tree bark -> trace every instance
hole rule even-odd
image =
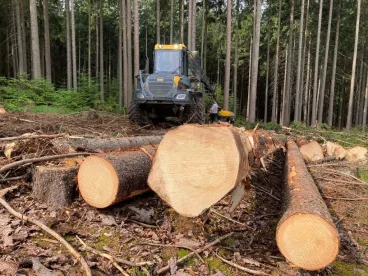
[[[45,50],[45,57],[46,73],[46,77],[50,82],[52,81],[51,70],[51,55],[50,38],[49,25],[48,6],[48,0],[43,0],[43,5],[44,25],[44,30]]]
[[[155,155],[155,149],[149,149],[145,152],[140,150],[117,153],[104,154],[97,156],[89,156],[81,165],[78,174],[78,185],[81,195],[86,202],[90,205],[97,208],[105,208],[114,204],[125,200],[149,190],[147,183],[147,179],[152,163],[151,156]]]
[[[238,61],[239,59],[238,54],[239,34],[239,27],[240,23],[239,10],[240,1],[238,0],[236,2],[236,9],[235,18],[236,22],[235,33],[235,41],[234,52],[234,56],[233,83],[233,111],[236,117],[237,113],[237,98],[238,78]]]
[[[364,106],[363,114],[362,125],[363,132],[365,132],[366,125],[367,121],[367,117],[368,101],[368,71],[367,69],[366,85],[365,89]]]
[[[195,51],[196,47],[196,0],[191,0],[193,1],[192,6],[192,28],[191,33],[192,31],[191,39],[192,43],[191,48],[192,51]],[[230,1],[232,0],[228,0]]]
[[[22,37],[23,53],[24,68],[24,72],[26,75],[28,71],[27,54],[27,44],[26,33],[25,22],[24,9],[24,5],[23,1],[19,1],[20,7],[21,28]]]
[[[140,68],[139,69],[140,64],[140,60],[139,53],[140,55],[139,40],[139,4],[138,0],[134,0],[134,73],[135,87],[137,87],[137,80],[136,76],[138,76]]]
[[[33,79],[36,79],[41,77],[41,71],[40,56],[39,35],[38,28],[37,9],[37,5],[36,0],[30,0],[30,15],[31,33],[32,55],[32,75]]]
[[[88,75],[89,85],[91,81],[91,0],[88,0]]]
[[[277,122],[277,113],[276,113],[278,102],[278,79],[279,59],[279,49],[280,39],[281,19],[282,0],[279,0],[279,9],[278,20],[277,37],[276,48],[275,61],[274,80],[273,98],[272,109],[272,122]]]
[[[253,48],[252,69],[252,75],[250,100],[249,121],[251,122],[255,122],[256,118],[256,111],[257,93],[258,75],[259,53],[260,34],[261,12],[261,7],[262,1],[260,0],[256,0],[256,18],[254,23],[255,25],[255,34],[253,44]]]
[[[285,211],[278,225],[276,235],[276,239],[279,250],[288,260],[297,266],[307,270],[318,270],[326,267],[332,263],[337,257],[339,250],[339,234],[329,213],[327,207],[320,194],[305,164],[298,148],[294,141],[290,140],[287,143],[287,159],[285,163],[286,180],[285,187]]]
[[[75,23],[75,11],[74,0],[70,0],[71,7],[71,25],[72,45],[72,62],[73,82],[73,89],[76,90],[77,90],[77,65],[76,46],[76,42]]]
[[[312,111],[311,118],[311,125],[313,125],[316,123],[317,103],[318,83],[319,62],[319,56],[320,40],[321,28],[322,18],[323,4],[323,0],[320,0],[319,15],[318,23],[317,40],[315,59],[313,86],[313,93],[312,108],[311,113]]]
[[[66,153],[78,151],[102,151],[106,152],[118,149],[122,150],[125,149],[130,149],[140,147],[146,145],[154,145],[159,144],[162,139],[162,136],[138,136],[136,137],[117,138],[105,139],[82,138],[70,139],[67,140],[63,139],[55,139],[51,142],[56,150],[60,153]]]
[[[72,63],[71,44],[70,24],[70,4],[69,0],[66,0],[65,3],[66,23],[66,29],[67,54],[67,89],[70,90],[72,89]]]
[[[267,123],[268,100],[269,82],[269,71],[270,65],[269,67],[270,53],[270,29],[268,29],[267,36],[267,52],[266,71],[266,83],[265,94],[265,98],[264,117],[264,123]],[[269,27],[270,25],[270,20],[269,22]]]
[[[310,70],[311,52],[311,41],[309,37],[308,53],[307,58],[307,68],[306,77],[305,92],[304,111],[304,124],[305,122],[308,126],[309,125],[308,121],[310,117],[309,110],[310,112],[310,87],[309,82],[310,84]]]
[[[318,120],[319,124],[323,124],[323,117],[325,93],[325,87],[327,72],[328,61],[329,49],[330,40],[331,26],[333,7],[333,0],[330,0],[329,15],[328,27],[327,34],[326,43],[325,54],[323,70],[323,74],[321,82],[320,96],[319,105]]]
[[[260,166],[260,159],[275,151],[281,142],[271,137],[266,133],[252,131],[248,132],[227,126],[203,126],[187,124],[166,133],[157,150],[155,157],[148,179],[148,185],[167,203],[176,211],[183,216],[192,217],[200,215],[204,210],[210,207],[222,198],[238,184],[242,183],[250,172],[250,168]],[[215,153],[216,162],[211,158]]]
[[[189,50],[194,50],[190,48],[193,46],[192,45],[192,13],[192,4],[193,4],[192,0],[189,0],[187,1],[188,5],[188,11],[187,9],[188,15],[188,29],[187,33],[188,37],[187,46]]]
[[[350,88],[349,103],[348,108],[348,112],[346,126],[346,130],[351,130],[352,120],[353,105],[354,91],[355,81],[356,65],[357,53],[359,34],[359,28],[360,16],[361,0],[358,0],[357,15],[356,26],[355,35],[354,50],[353,59],[352,72]]]
[[[302,70],[302,63],[304,63],[304,60],[302,60],[303,41],[304,27],[304,12],[305,0],[301,0],[301,13],[299,35],[298,59],[297,74],[297,81],[296,85],[295,102],[294,121],[298,121],[300,120],[299,115],[299,109],[301,109],[300,99],[303,99],[300,97],[301,91],[301,82],[302,76],[304,73]]]
[[[103,0],[100,0],[100,29],[99,33],[100,39],[99,47],[100,53],[100,71],[99,69],[100,77],[100,98],[103,103],[105,101],[104,88],[104,40],[103,21],[103,14],[104,16],[103,7]]]
[[[224,91],[224,101],[223,106],[224,110],[229,110],[229,98],[230,80],[231,60],[231,31],[232,11],[232,0],[227,0],[227,17],[226,38],[226,49],[225,70]]]
[[[77,167],[59,166],[37,166],[34,170],[33,174],[32,189],[32,196],[37,199],[42,201],[47,204],[48,207],[55,208],[69,206],[73,201],[75,194],[76,187],[77,187],[75,179],[77,175]]]
[[[160,7],[160,0],[156,0],[156,13],[157,11],[156,20],[156,38],[157,44],[158,44],[162,43],[160,41],[160,12],[161,14]]]

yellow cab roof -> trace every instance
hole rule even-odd
[[[156,44],[155,46],[155,50],[181,50],[186,48],[187,47],[183,44]]]

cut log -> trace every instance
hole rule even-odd
[[[281,253],[291,262],[297,266],[307,270],[319,270],[331,264],[337,257],[339,250],[339,235],[326,206],[312,178],[307,169],[297,145],[291,139],[287,143],[287,159],[285,163],[286,180],[285,189],[285,211],[278,225],[276,236],[277,245]]]
[[[55,208],[61,207],[68,206],[72,203],[76,192],[77,187],[76,182],[77,170],[77,166],[72,167],[68,166],[57,167],[55,166],[36,166],[33,172],[32,193],[33,197],[46,203],[48,207]]]
[[[151,157],[156,152],[152,147],[148,149],[127,151],[118,153],[101,154],[97,156],[91,156],[85,159],[81,165],[78,174],[78,185],[82,198],[90,205],[99,208],[105,208],[114,204],[125,200],[149,190],[147,183],[148,175],[152,164]]]
[[[324,154],[323,153],[322,148],[318,142],[314,141],[313,141],[303,145],[300,148],[301,155],[302,155],[305,161],[310,162],[317,162],[323,159],[324,158]]]
[[[205,210],[220,200],[238,184],[247,177],[250,172],[250,166],[256,166],[261,164],[261,158],[276,149],[273,140],[257,131],[256,133],[243,131],[227,125],[220,124],[207,126],[191,125],[185,125],[170,131],[165,135],[158,148],[148,179],[149,186],[167,203],[183,216],[192,217],[198,216]]]
[[[147,145],[155,145],[159,144],[162,139],[162,136],[138,136],[136,137],[115,138],[103,139],[81,138],[60,139],[56,139],[52,140],[53,146],[61,153],[65,153],[74,152],[78,150],[93,151],[110,151],[118,149],[126,150],[127,149],[136,148]]]
[[[3,106],[1,104],[0,107],[0,115],[8,114],[7,113],[7,112]]]

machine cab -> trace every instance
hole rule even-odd
[[[186,48],[184,44],[180,44],[168,45],[157,44],[155,47],[154,70],[155,75],[157,73],[170,74],[182,76],[188,76],[188,72],[187,55]]]

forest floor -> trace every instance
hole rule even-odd
[[[267,171],[258,170],[251,179],[252,188],[232,215],[232,221],[225,218],[231,201],[226,197],[213,207],[206,217],[188,218],[180,216],[152,192],[147,193],[103,210],[90,207],[78,196],[71,206],[54,210],[32,198],[30,177],[10,182],[1,182],[1,177],[29,175],[30,167],[19,167],[0,177],[0,189],[13,185],[19,185],[18,189],[8,193],[4,199],[19,212],[41,221],[61,235],[84,256],[94,275],[121,275],[109,260],[88,251],[78,242],[77,236],[90,246],[102,252],[137,264],[142,263],[143,267],[120,264],[129,275],[146,275],[147,270],[152,273],[169,264],[172,275],[249,275],[239,269],[224,263],[223,259],[255,271],[273,275],[368,275],[368,184],[360,179],[368,179],[368,166],[364,165],[336,162],[309,165],[309,169],[320,189],[340,234],[341,246],[337,260],[326,269],[315,272],[301,271],[285,260],[278,250],[275,239],[276,228],[282,210],[282,186],[285,154],[280,150],[267,160]],[[32,269],[32,258],[36,258],[56,275],[84,275],[80,265],[58,241],[35,226],[14,217],[0,206],[0,275],[41,275]],[[161,135],[176,125],[170,124],[141,127],[131,124],[125,116],[89,112],[67,115],[47,115],[23,113],[11,113],[0,116],[0,138],[21,135],[25,133],[50,134],[66,133],[70,135],[89,137],[119,137],[143,135]],[[46,138],[22,144],[10,160],[3,155],[0,141],[0,167],[19,159],[51,154],[57,154]],[[195,256],[177,265],[176,260],[190,253],[190,249],[199,249],[230,232],[234,234],[200,254],[202,260]],[[323,137],[323,133],[318,133],[317,138]],[[294,134],[287,130],[287,135]],[[365,142],[365,138],[358,138]]]

